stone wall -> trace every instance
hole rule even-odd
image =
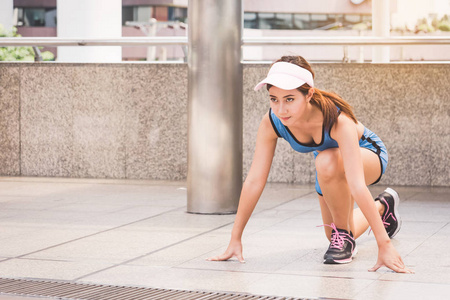
[[[185,180],[187,173],[187,66],[182,64],[66,64],[0,63],[0,176],[25,176]],[[390,155],[388,170],[380,183],[397,185],[450,186],[450,101],[450,64],[352,64],[322,63],[313,65],[316,75],[316,87],[336,92],[352,105],[359,120],[383,139]],[[268,64],[245,64],[244,72],[244,177],[250,167],[257,129],[262,116],[268,111],[269,103],[264,89],[254,93],[253,86],[266,75]],[[279,140],[269,182],[284,182],[313,183],[315,175],[312,154],[296,154],[285,141]]]

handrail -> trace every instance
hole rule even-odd
[[[334,46],[338,45],[349,46],[373,46],[414,45],[450,45],[450,36],[433,36],[421,37],[399,36],[383,37],[361,36],[337,36],[313,37],[297,36],[295,37],[250,37],[244,38],[244,45],[246,46],[293,45],[307,45]]]
[[[450,45],[450,36],[416,37],[403,36],[387,37],[353,36],[341,36],[307,37],[303,36],[299,37],[248,37],[244,38],[244,46],[276,45],[320,45],[324,46],[337,45],[352,46],[357,45],[361,46],[374,45]]]
[[[181,45],[186,46],[188,45],[188,41],[187,37],[125,37],[114,39],[86,39],[66,38],[48,37],[42,38],[21,37],[17,38],[0,38],[0,47],[11,46],[43,46],[47,47],[52,46],[150,46],[173,45]]]
[[[331,37],[327,36],[321,37],[244,37],[242,40],[242,46],[287,45],[321,45],[325,46],[342,45],[346,46],[391,45],[450,45],[450,36],[414,37],[409,37],[403,36],[382,38],[384,37],[341,36]],[[125,37],[114,39],[85,39],[48,37],[38,38],[34,37],[6,38],[0,38],[0,47],[13,46],[112,46],[150,46],[175,45],[188,46],[188,37],[183,37]]]

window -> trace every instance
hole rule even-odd
[[[258,15],[257,13],[245,12],[244,15],[244,28],[250,28],[257,29],[258,27]]]
[[[308,14],[294,14],[293,19],[293,21],[294,29],[301,30],[305,30],[310,29],[310,15]]]
[[[152,16],[152,7],[148,6],[137,6],[133,8],[134,21],[141,22],[149,22]]]
[[[258,26],[254,28],[265,29],[293,29],[293,15],[286,13],[258,13],[255,19],[254,17],[255,23],[257,19]],[[244,25],[246,20],[244,19]]]
[[[293,14],[283,13],[277,13],[272,26],[273,29],[293,29]]]
[[[179,21],[185,23],[187,22],[187,8],[171,7],[169,7],[168,10],[168,20],[171,21]]]
[[[367,22],[371,23],[372,21],[372,16],[370,15],[362,15],[362,22]]]
[[[344,19],[343,26],[347,28],[351,28],[352,26],[356,24],[361,23],[361,15],[347,14],[345,16],[344,14]]]
[[[318,29],[325,26],[330,24],[328,20],[328,19],[327,15],[323,14],[311,14],[310,29]]]
[[[129,21],[134,21],[134,17],[133,8],[132,6],[125,6],[123,7],[122,8],[122,24],[123,26],[127,24],[125,23]]]
[[[137,22],[149,22],[152,16],[152,7],[150,6],[126,6],[122,7],[122,25],[126,25],[127,20],[128,21]]]
[[[246,12],[244,14],[244,28],[263,29],[283,29],[306,30],[313,30],[318,29],[318,30],[341,29],[352,29],[354,25],[363,22],[371,24],[371,15],[349,14],[312,14],[304,13],[300,14],[282,13],[268,13]]]
[[[259,21],[258,24],[258,28],[261,29],[272,29],[272,25],[273,21],[275,18],[275,14],[273,13],[259,13],[258,16]]]
[[[56,8],[40,8],[16,7],[15,9],[17,18],[16,18],[15,22],[17,26],[40,27],[56,27],[56,20],[57,14]]]

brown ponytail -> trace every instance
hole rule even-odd
[[[319,108],[322,112],[324,119],[324,125],[326,129],[330,130],[334,123],[337,122],[338,112],[336,106],[340,108],[341,111],[345,113],[357,124],[357,120],[353,112],[352,107],[348,103],[335,93],[324,91],[314,87],[315,91],[312,97],[311,104]],[[311,72],[314,79],[315,75],[310,65],[303,57],[299,56],[284,56],[273,63],[280,62],[286,62],[295,64]],[[303,95],[307,95],[311,87],[306,83],[305,84],[297,88]]]

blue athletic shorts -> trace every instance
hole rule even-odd
[[[359,141],[360,147],[368,149],[372,151],[378,155],[380,161],[381,169],[381,173],[379,177],[373,184],[375,184],[379,182],[383,174],[385,173],[388,162],[388,154],[386,148],[384,144],[378,136],[365,127],[363,135]],[[315,188],[317,193],[322,196],[322,192],[317,178],[317,171],[316,174]],[[316,158],[319,153],[320,152],[314,151],[314,159]]]

